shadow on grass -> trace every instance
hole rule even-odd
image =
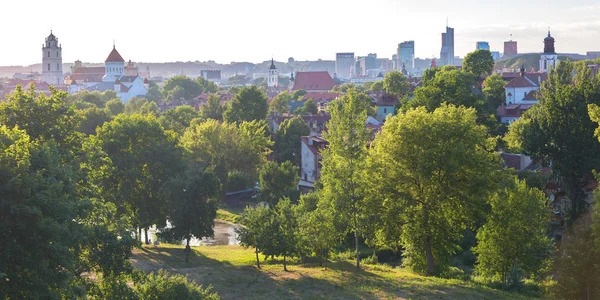
[[[376,266],[364,266],[363,270],[357,272],[354,265],[346,261],[329,262],[323,268],[317,264],[303,264],[295,260],[288,265],[290,272],[283,272],[280,260],[269,259],[261,262],[265,269],[260,270],[254,265],[237,266],[225,261],[221,261],[207,257],[196,251],[190,252],[190,260],[187,264],[182,248],[168,248],[157,247],[139,249],[134,257],[134,263],[137,268],[147,272],[164,269],[170,272],[183,274],[205,287],[210,285],[224,299],[379,299],[383,298],[450,299],[507,299],[524,298],[520,295],[507,293],[460,281],[416,276],[403,276],[396,272]]]

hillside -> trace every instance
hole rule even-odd
[[[539,68],[540,53],[525,53],[515,56],[511,57],[503,58],[499,60],[495,63],[494,69],[508,68],[509,69],[518,69],[524,66],[528,71],[532,66],[538,72]],[[573,60],[579,60],[586,59],[586,57],[582,55],[576,54],[560,54],[559,52],[558,57],[559,60],[564,60],[568,59]]]
[[[162,268],[175,273],[186,274],[189,279],[205,286],[211,285],[216,292],[224,299],[383,299],[527,299],[523,295],[496,290],[474,283],[453,279],[444,279],[421,276],[399,268],[377,265],[365,265],[363,270],[357,273],[350,261],[336,261],[328,264],[326,268],[313,264],[302,264],[294,260],[288,267],[289,272],[284,272],[280,262],[269,260],[261,264],[263,269],[256,269],[254,252],[250,249],[245,250],[239,246],[225,246],[195,247],[189,263],[185,263],[185,257],[181,246],[162,245],[158,247],[150,246],[134,250],[133,263],[136,268],[146,272],[155,271]]]

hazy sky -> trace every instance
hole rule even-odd
[[[390,57],[395,53],[398,42],[415,39],[416,57],[438,57],[441,44],[440,33],[444,30],[447,16],[450,26],[455,28],[455,54],[461,56],[473,50],[477,40],[489,41],[492,49],[502,51],[503,42],[512,32],[521,52],[542,52],[542,42],[549,26],[555,39],[557,52],[582,53],[589,51],[600,51],[600,4],[598,0],[508,0],[498,1],[476,0],[371,0],[367,1],[309,0],[294,1],[268,0],[188,0],[151,1],[125,0],[81,1],[75,0],[25,0],[13,1],[3,0],[0,4],[0,30],[2,37],[0,44],[0,65],[26,65],[41,62],[41,46],[52,28],[63,48],[63,62],[71,62],[77,59],[87,62],[103,62],[110,51],[114,38],[118,50],[124,58],[140,62],[192,61],[214,60],[221,63],[236,61],[262,62],[272,57],[281,62],[292,56],[297,60],[316,59],[333,60],[336,52],[354,52],[359,55],[375,52],[381,57]]]

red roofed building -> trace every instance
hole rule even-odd
[[[294,91],[299,90],[304,90],[308,92],[326,92],[331,90],[336,86],[335,82],[331,76],[327,71],[315,71],[313,72],[297,72],[295,76],[294,83],[292,90]]]
[[[548,78],[547,74],[543,73],[525,73],[525,69],[521,68],[519,75],[511,79],[505,86],[505,104],[501,105],[497,110],[497,115],[502,123],[510,123],[518,119],[523,113],[534,105],[538,103],[538,92],[542,83]]]
[[[498,107],[497,112],[497,116],[500,120],[501,123],[511,123],[516,120],[520,118],[522,114],[533,106],[533,104],[511,104],[509,105],[502,105]]]

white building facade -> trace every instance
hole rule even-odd
[[[42,48],[42,81],[50,85],[64,85],[64,78],[62,68],[62,49],[56,37],[52,33],[46,38],[45,43]]]

